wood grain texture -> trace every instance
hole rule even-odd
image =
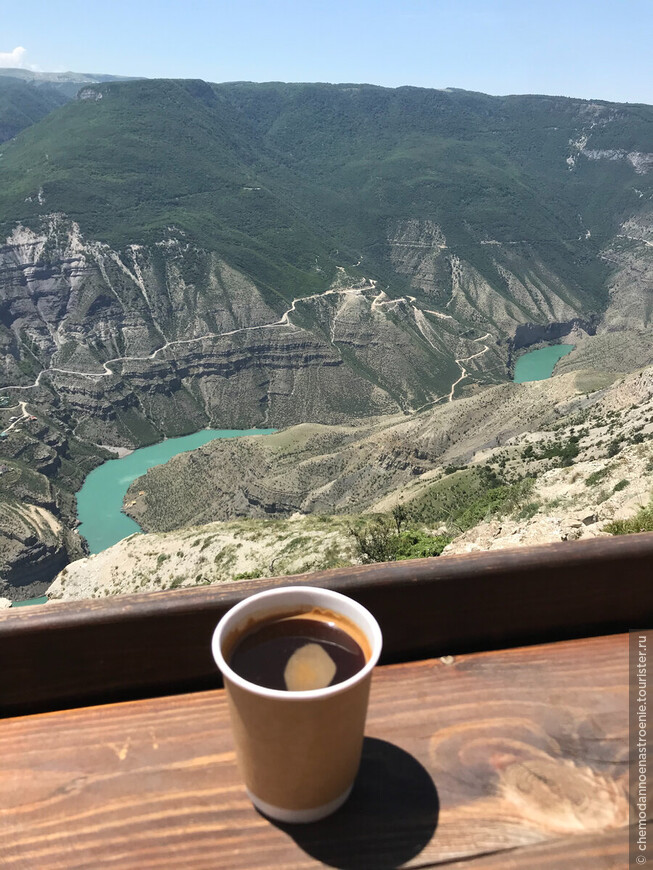
[[[266,820],[249,805],[236,769],[222,690],[14,718],[0,724],[0,865],[13,870],[75,870],[81,868],[227,870],[329,866],[352,870],[448,866],[511,870],[545,867],[602,870],[623,866],[628,809],[627,786],[627,637],[621,635],[461,656],[448,665],[437,659],[381,667],[375,672],[362,767],[354,792],[345,807],[331,818],[309,826],[282,826]]]
[[[309,584],[338,590],[358,600],[375,614],[384,632],[384,663],[623,631],[651,622],[653,615],[653,537],[652,533],[448,557],[364,566],[276,579],[245,581],[212,587],[117,597],[112,599],[49,604],[42,607],[0,611],[0,716],[216,687],[219,683],[209,649],[210,636],[218,619],[234,604],[253,592],[279,585]]]
[[[564,868],[570,870],[626,870],[629,861],[627,828],[623,828],[603,833],[559,839],[535,846],[515,849],[511,851],[503,851],[474,859],[473,864],[463,860],[446,865],[448,870],[551,870],[551,868]],[[653,824],[648,824],[649,836],[653,830]]]

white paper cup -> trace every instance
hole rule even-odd
[[[223,676],[229,706],[238,762],[250,799],[265,815],[283,822],[310,822],[325,817],[340,807],[348,797],[359,767],[372,671],[380,655],[382,644],[381,631],[375,619],[364,607],[342,594],[315,587],[296,586],[278,588],[252,595],[232,608],[220,621],[213,634],[212,653]],[[243,679],[230,668],[227,659],[240,638],[260,620],[301,612],[314,608],[331,611],[348,621],[365,654],[366,662],[362,669],[345,681],[325,688],[305,691],[285,691],[266,688]]]

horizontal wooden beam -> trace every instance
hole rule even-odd
[[[607,537],[514,549],[355,567],[273,579],[246,581],[199,588],[80,601],[63,602],[0,612],[0,715],[10,715],[208,688],[220,683],[210,652],[210,638],[216,622],[231,606],[253,592],[280,585],[311,584],[341,591],[367,606],[378,618],[384,634],[384,662],[400,661],[624,631],[650,623],[653,612],[653,533],[618,537]]]

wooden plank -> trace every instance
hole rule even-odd
[[[622,828],[604,833],[594,833],[588,836],[577,836],[528,847],[517,848],[513,851],[502,850],[497,853],[475,859],[472,865],[464,859],[447,865],[447,870],[627,870],[629,858],[628,829]],[[649,832],[653,832],[653,825],[648,824]]]
[[[364,566],[268,580],[243,581],[212,587],[63,603],[0,612],[0,660],[3,676],[0,686],[0,716],[216,687],[219,683],[209,651],[210,635],[222,614],[246,595],[272,586],[308,583],[341,591],[371,608],[384,632],[384,662],[389,662],[622,631],[650,622],[653,615],[653,533],[465,555]]]
[[[628,813],[627,636],[614,636],[462,656],[447,665],[438,659],[380,667],[374,677],[363,762],[356,787],[346,807],[331,818],[310,826],[274,825],[252,809],[240,783],[234,761],[225,700],[221,690],[9,719],[0,727],[0,837],[3,868],[73,869],[93,867],[150,870],[175,866],[192,870],[335,867],[362,868],[465,866],[524,870],[536,867],[612,868],[623,855]]]

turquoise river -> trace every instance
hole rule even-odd
[[[91,554],[101,552],[126,537],[141,531],[140,526],[122,511],[123,500],[130,484],[149,469],[166,462],[177,454],[197,448],[215,439],[268,434],[277,430],[270,429],[230,430],[206,429],[190,435],[168,439],[148,447],[141,448],[120,459],[106,461],[87,476],[81,489],[77,494],[78,516],[80,521],[79,532],[87,539]]]
[[[560,344],[541,348],[530,352],[519,357],[515,363],[514,382],[521,383],[546,379],[551,376],[558,360],[569,353],[574,349],[574,345]]]

